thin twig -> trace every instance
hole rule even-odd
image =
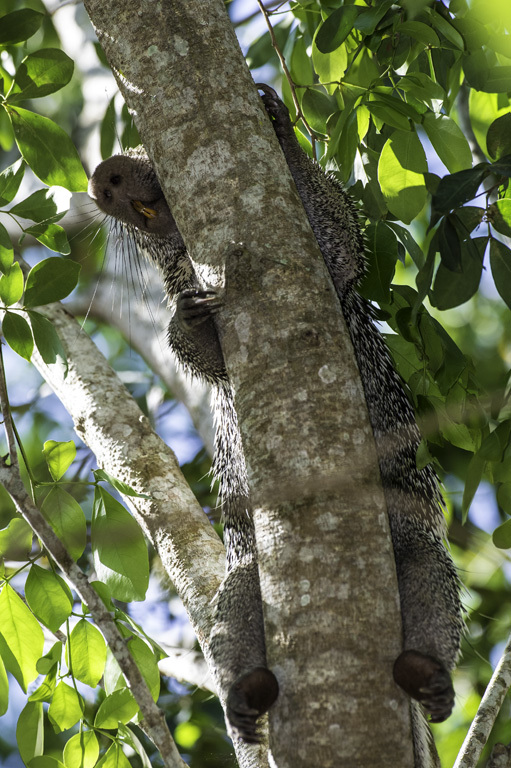
[[[487,742],[497,716],[501,708],[504,699],[511,686],[511,637],[510,637],[502,655],[484,694],[475,717],[471,725],[453,768],[474,768],[477,764],[483,749]]]
[[[280,49],[274,33],[273,27],[270,20],[270,15],[261,0],[257,0],[258,4],[267,24],[273,48],[276,52],[281,64],[282,69],[290,87],[291,93],[297,116],[296,120],[301,119],[310,135],[312,147],[313,157],[316,158],[316,139],[314,133],[303,114],[296,93],[295,85],[288,68],[283,54]]]

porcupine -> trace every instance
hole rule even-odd
[[[403,651],[394,664],[394,679],[437,723],[449,717],[455,697],[449,674],[455,665],[463,629],[457,572],[443,542],[445,535],[442,499],[436,474],[430,465],[418,470],[416,456],[420,435],[411,406],[384,341],[375,324],[372,308],[355,290],[367,267],[356,207],[343,187],[302,151],[295,136],[286,107],[270,87],[261,86],[263,100],[338,295],[358,363],[375,440],[390,524],[399,588],[403,626]],[[266,667],[263,625],[255,543],[244,460],[233,401],[213,318],[221,306],[221,299],[214,291],[201,289],[183,242],[145,152],[141,149],[111,158],[98,166],[89,183],[89,193],[100,209],[122,222],[140,248],[162,271],[166,294],[176,307],[168,333],[170,345],[185,370],[214,384],[217,431],[213,469],[219,479],[225,526],[227,570],[218,598],[216,631],[211,640],[213,655],[220,660],[219,683],[227,698],[227,716],[233,731],[247,741],[257,741],[256,720],[276,699],[278,688],[275,678]],[[415,706],[413,710],[416,765],[426,765],[424,755],[430,752]]]

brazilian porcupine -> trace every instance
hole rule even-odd
[[[304,154],[297,141],[286,108],[270,87],[262,86],[264,102],[337,292],[356,355],[377,448],[394,549],[403,621],[404,649],[394,664],[394,680],[411,696],[419,701],[435,723],[446,719],[451,711],[455,697],[448,672],[454,668],[463,627],[456,570],[443,543],[445,531],[441,496],[436,475],[429,465],[419,471],[415,459],[420,437],[412,409],[383,340],[374,323],[371,306],[357,294],[356,287],[365,271],[363,242],[354,205],[342,187]],[[219,479],[225,523],[227,573],[219,594],[216,626],[211,641],[211,650],[219,665],[219,685],[227,700],[227,716],[233,731],[249,742],[257,739],[256,719],[272,705],[278,691],[276,680],[266,666],[257,563],[244,460],[235,412],[213,318],[222,304],[215,292],[202,289],[154,173],[143,150],[111,158],[98,167],[90,180],[89,193],[101,210],[119,220],[131,232],[137,244],[162,271],[167,296],[177,306],[169,327],[169,344],[186,370],[211,382],[216,388],[215,410],[218,423],[214,470]],[[429,751],[420,728],[415,728],[416,765],[424,766],[423,753]]]

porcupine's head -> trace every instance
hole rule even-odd
[[[98,165],[89,181],[88,193],[101,211],[129,226],[133,226],[145,233],[163,237],[176,234],[177,228],[156,176],[145,154],[136,151],[122,155],[115,155]]]

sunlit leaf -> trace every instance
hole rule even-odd
[[[385,144],[381,153],[378,169],[378,180],[390,211],[405,223],[410,223],[422,209],[427,199],[427,194],[424,182],[424,174],[428,167],[425,153],[421,143],[415,132],[395,131]]]
[[[67,655],[71,669],[75,677],[82,682],[94,688],[98,683],[103,674],[106,658],[106,648],[105,641],[99,630],[83,618],[74,627],[69,637],[67,645]]]
[[[41,507],[41,511],[61,541],[75,560],[79,558],[83,552],[86,542],[86,522],[84,512],[76,500],[60,486],[54,486],[45,498]]]
[[[57,91],[69,82],[73,74],[74,63],[61,49],[41,49],[26,56],[16,71],[15,84],[19,91],[11,92],[8,99],[9,103],[22,100],[42,97]]]
[[[43,754],[44,746],[44,721],[43,708],[41,702],[28,702],[20,713],[17,724],[16,731],[16,738],[20,755],[25,764],[28,764],[33,758]]]
[[[48,712],[48,716],[55,729],[57,732],[67,730],[77,723],[83,716],[84,705],[82,697],[78,694],[75,688],[61,681],[56,687]]]
[[[44,15],[28,8],[27,9],[17,10],[0,17],[0,45],[12,45],[29,39],[40,27],[44,19]]]
[[[0,277],[0,301],[6,306],[10,306],[17,303],[22,298],[24,282],[22,270],[18,262],[14,262],[10,268]]]
[[[11,120],[17,144],[24,159],[38,177],[49,186],[58,185],[75,192],[86,191],[88,180],[76,150],[67,134],[55,123],[47,118],[22,108],[10,106],[5,106]]]
[[[33,350],[33,340],[29,325],[25,319],[18,314],[13,312],[6,312],[2,322],[2,331],[5,339],[9,345],[15,352],[28,361],[30,360]]]
[[[9,584],[5,584],[0,594],[0,637],[3,642],[0,643],[0,653],[7,668],[14,676],[25,692],[28,684],[37,677],[36,662],[42,654],[44,640],[43,633],[39,624],[29,609],[15,592]]]
[[[24,175],[25,164],[22,158],[21,158],[0,173],[0,206],[4,206],[13,200],[18,190]]]
[[[71,614],[73,606],[73,600],[71,592],[64,580],[57,574],[52,571],[42,568],[36,564],[32,564],[25,585],[25,596],[28,604],[35,615],[44,625],[54,632],[58,630],[63,623]]]
[[[104,699],[99,708],[95,718],[94,725],[99,728],[116,728],[119,722],[126,723],[130,721],[137,713],[139,709],[138,705],[128,687],[124,687],[115,691]]]
[[[74,460],[76,456],[76,447],[72,440],[65,442],[61,442],[49,440],[44,443],[43,452],[53,479],[56,481],[62,477]]]
[[[27,277],[24,302],[25,307],[32,307],[46,304],[63,299],[76,287],[81,266],[72,261],[55,257],[51,257],[36,264],[30,271]]]
[[[99,579],[108,585],[113,597],[126,601],[144,599],[148,584],[149,571],[147,547],[141,529],[126,509],[103,488],[97,487],[95,492],[91,533],[91,540],[95,569]]]
[[[99,755],[99,742],[93,730],[78,732],[68,740],[64,748],[63,757],[65,765],[69,768],[94,768]]]

